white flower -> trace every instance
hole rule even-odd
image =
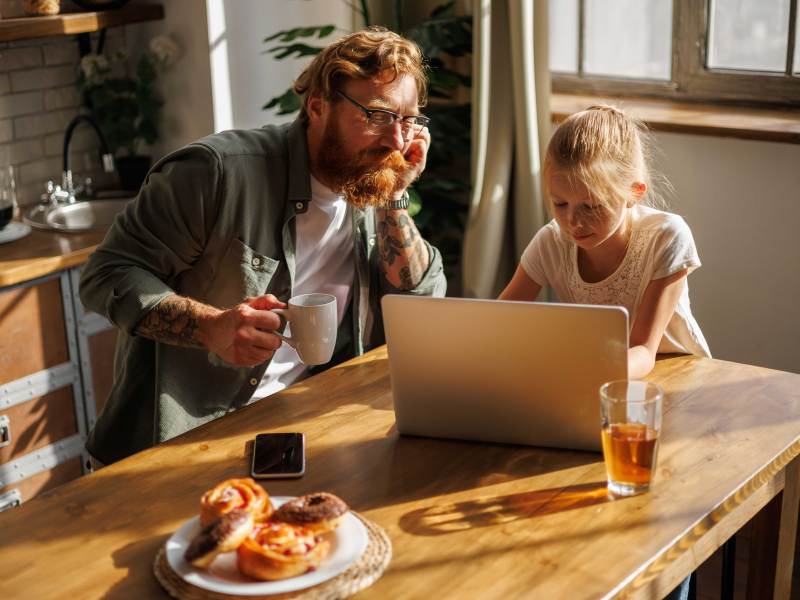
[[[150,41],[149,46],[150,51],[158,62],[167,67],[173,64],[177,58],[179,53],[179,49],[176,43],[169,37],[165,35],[160,35],[155,37]]]
[[[95,83],[99,83],[104,80],[110,69],[108,61],[104,55],[88,54],[80,60],[80,67],[85,78],[89,81]]]

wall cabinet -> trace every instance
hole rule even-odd
[[[84,310],[77,296],[79,266],[44,277],[0,289],[0,467],[0,511],[12,507],[90,470],[85,444],[87,434],[93,425],[110,388],[113,376],[113,360],[116,331],[104,318]]]

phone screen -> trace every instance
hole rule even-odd
[[[304,452],[304,437],[302,433],[272,433],[268,434],[257,434],[253,451],[252,476],[256,478],[300,477],[304,472],[305,463]]]

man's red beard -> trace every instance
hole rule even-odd
[[[344,194],[348,202],[354,206],[361,209],[371,206],[379,208],[386,206],[400,186],[400,175],[410,167],[400,152],[383,149],[364,150],[354,155],[342,144],[340,135],[336,132],[334,123],[329,121],[324,132],[315,165],[319,175],[337,192]]]

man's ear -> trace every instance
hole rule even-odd
[[[328,108],[328,102],[318,95],[308,96],[306,103],[306,111],[311,123],[319,123],[324,121]]]

